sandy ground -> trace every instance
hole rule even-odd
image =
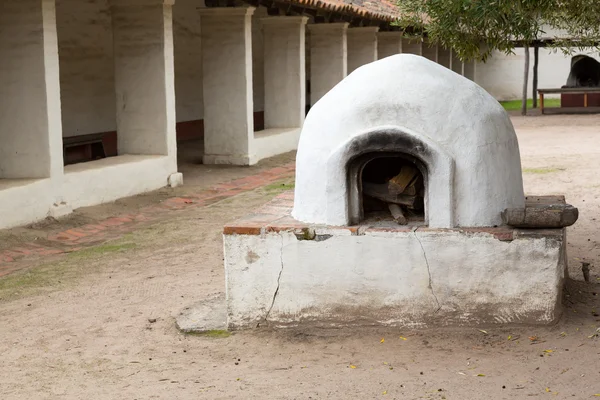
[[[520,141],[527,194],[567,194],[567,201],[580,208],[580,220],[569,232],[570,281],[565,302],[565,315],[557,326],[546,327],[467,328],[408,331],[397,329],[279,330],[264,329],[214,337],[185,335],[176,330],[173,319],[187,306],[224,290],[221,234],[222,224],[273,198],[273,190],[256,190],[205,208],[173,213],[173,218],[126,236],[117,242],[72,254],[58,262],[41,264],[27,274],[17,274],[0,280],[0,399],[321,399],[325,398],[456,399],[596,398],[600,393],[600,340],[592,335],[600,325],[600,306],[600,255],[597,219],[600,215],[600,116],[566,117],[552,116],[544,117],[513,117]],[[207,185],[249,174],[261,168],[213,168],[186,164],[183,168],[188,186],[181,191],[194,190]],[[76,216],[53,225],[77,224],[79,218],[87,221],[156,201],[174,194],[166,190],[78,212]],[[34,226],[0,233],[5,240],[18,240],[23,236],[43,233],[47,226]],[[583,284],[579,260],[592,262],[592,284]],[[289,155],[268,161],[267,166],[289,161]]]

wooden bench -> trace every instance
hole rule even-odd
[[[600,106],[590,106],[589,97],[590,94],[596,94],[600,95],[600,88],[555,88],[553,89],[538,89],[540,104],[540,109],[543,114],[550,114],[567,113],[572,114],[595,113],[600,113]],[[561,94],[561,101],[563,95],[583,95],[583,107],[578,106],[570,107],[564,107],[561,103],[561,107],[556,107],[548,108],[544,107],[544,96],[547,94]]]
[[[63,154],[65,165],[105,158],[106,158],[106,154],[103,142],[104,133],[98,133],[96,134],[90,134],[67,137],[63,137]],[[73,157],[68,154],[68,149],[83,148],[83,152],[75,153]]]

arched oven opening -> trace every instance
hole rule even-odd
[[[577,55],[571,59],[571,68],[567,83],[564,87],[568,88],[591,87],[596,87],[600,86],[600,63],[593,58],[585,55]]]
[[[392,224],[418,226],[427,225],[427,169],[423,163],[415,157],[400,152],[388,152],[384,153],[370,153],[359,156],[350,161],[348,168],[349,186],[349,219],[353,225],[365,223],[376,225],[385,225]]]

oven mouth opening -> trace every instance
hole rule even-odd
[[[422,226],[427,225],[427,170],[421,161],[412,156],[401,153],[373,153],[360,156],[351,161],[349,170],[350,180],[349,218],[352,224],[367,224],[377,226]]]

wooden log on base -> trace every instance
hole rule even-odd
[[[389,180],[388,185],[388,189],[391,194],[417,195],[417,186],[419,179],[420,174],[418,168],[407,165],[402,167],[402,168],[400,173],[394,177]]]
[[[578,209],[568,204],[539,204],[533,205],[529,204],[524,208],[505,209],[502,213],[502,220],[507,225],[519,228],[564,228],[572,225],[578,220]]]
[[[408,221],[403,212],[400,206],[396,204],[388,204],[389,209],[393,217],[395,222],[396,222],[400,225],[407,225]]]

